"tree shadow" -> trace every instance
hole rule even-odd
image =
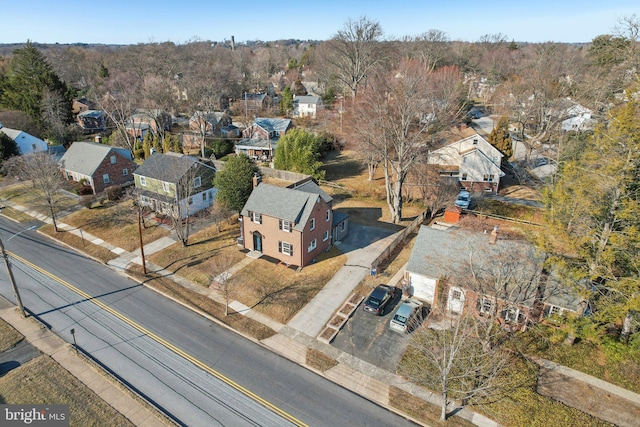
[[[324,170],[326,171],[326,180],[333,181],[351,177],[359,176],[365,169],[365,165],[358,161],[345,156],[341,151],[335,151],[328,154],[325,158]]]

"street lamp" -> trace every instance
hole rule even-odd
[[[10,282],[12,286],[16,300],[22,316],[24,318],[26,317],[26,313],[12,272],[11,265],[8,258],[8,254],[6,253],[4,245],[0,236],[0,251],[6,267]],[[26,231],[34,229],[38,227],[34,225],[26,229],[22,230],[17,233],[13,234],[7,241],[9,241],[18,235]]]

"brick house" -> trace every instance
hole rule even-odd
[[[321,189],[314,180],[309,179],[285,188],[262,183],[255,187],[241,212],[241,237],[239,243],[245,248],[279,260],[285,264],[302,267],[312,263],[317,256],[331,247],[331,237],[333,220],[332,207],[332,198]]]
[[[90,186],[95,194],[102,192],[105,188],[114,185],[124,185],[134,182],[133,172],[138,166],[133,160],[132,153],[126,149],[93,142],[74,142],[60,159],[59,163],[66,179],[78,182],[84,180],[85,185]]]
[[[84,130],[90,132],[98,132],[105,131],[107,127],[107,116],[104,111],[96,110],[89,110],[81,112],[77,116],[77,120],[80,127]]]
[[[453,314],[469,311],[479,316],[495,316],[499,322],[525,327],[529,324],[541,321],[546,317],[568,312],[582,315],[587,308],[586,301],[575,292],[562,285],[543,269],[544,256],[535,247],[526,241],[500,238],[497,229],[487,234],[458,229],[443,230],[431,227],[421,226],[407,266],[404,280],[413,296],[446,313]],[[497,284],[502,277],[509,277],[502,286]],[[469,272],[473,264],[473,275]]]

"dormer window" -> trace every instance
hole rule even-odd
[[[474,145],[477,145],[478,143],[478,139],[474,139],[473,142]]]

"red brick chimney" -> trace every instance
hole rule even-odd
[[[253,188],[256,188],[259,184],[261,182],[261,178],[258,174],[254,174],[253,179]]]

